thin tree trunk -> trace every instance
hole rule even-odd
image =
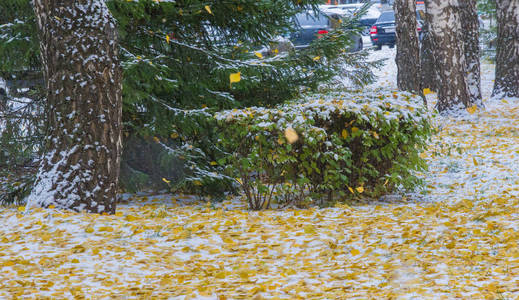
[[[494,88],[492,96],[519,97],[519,0],[497,0],[497,27],[498,33],[496,55],[496,71]]]
[[[461,18],[464,35],[463,41],[465,50],[465,58],[467,66],[467,84],[470,97],[470,103],[473,103],[481,107],[483,105],[482,101],[481,86],[480,63],[479,31],[479,21],[477,13],[477,0],[466,0],[459,2],[462,6],[460,10],[460,18]]]
[[[441,112],[456,110],[473,106],[474,104],[471,99],[467,82],[467,66],[465,56],[465,47],[462,41],[464,37],[460,13],[461,8],[458,1],[432,0],[426,2],[428,12],[431,18],[430,28],[436,42],[435,54],[436,64],[439,74],[440,80],[438,88],[438,102],[435,107]]]
[[[422,94],[421,84],[420,51],[417,29],[416,10],[416,4],[415,0],[396,0],[394,5],[396,24],[397,49],[396,62],[398,68],[397,81],[398,88],[403,91],[408,91],[417,94]]]
[[[45,207],[53,205],[60,208],[99,213],[115,213],[121,149],[121,120],[122,108],[121,79],[122,75],[118,58],[117,40],[115,23],[103,0],[33,0],[40,36],[40,48],[48,94],[48,130],[45,153],[40,163],[40,167],[34,189],[28,199],[28,206],[35,205]]]

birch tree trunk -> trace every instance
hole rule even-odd
[[[439,76],[438,71],[436,65],[436,60],[434,56],[436,47],[434,37],[432,33],[430,27],[431,19],[430,14],[426,12],[422,18],[424,22],[423,24],[422,31],[420,53],[421,82],[421,88],[423,89],[427,88],[433,91],[439,91]]]
[[[479,21],[477,13],[477,0],[466,0],[460,2],[460,16],[462,24],[461,24],[464,33],[464,37],[461,41],[464,43],[465,51],[465,57],[467,68],[467,83],[470,99],[470,103],[476,104],[478,106],[482,106],[481,84],[480,65],[479,29]]]
[[[493,96],[515,97],[519,97],[519,0],[496,0],[497,10],[497,26],[498,31],[496,55],[496,65],[495,80],[493,92]]]
[[[117,36],[115,24],[103,0],[33,0],[40,36],[40,49],[48,95],[48,129],[45,153],[40,163],[40,167],[34,189],[28,199],[28,206],[35,205],[45,207],[52,205],[59,208],[98,213],[115,213],[121,149],[121,121],[122,107],[121,80],[122,74],[118,59]]]
[[[442,112],[470,107],[473,105],[469,92],[466,76],[467,72],[467,66],[465,56],[465,49],[462,35],[463,31],[459,10],[460,10],[459,1],[455,0],[430,0],[426,2],[427,11],[431,19],[430,30],[436,43],[434,51],[435,58],[440,80],[438,88],[438,102],[436,106],[439,112]]]
[[[421,89],[420,51],[417,28],[416,11],[416,4],[415,0],[396,0],[394,4],[396,27],[396,33],[397,47],[396,62],[398,70],[397,79],[398,88],[403,91],[408,91],[417,94],[422,94]]]

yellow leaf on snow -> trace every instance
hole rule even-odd
[[[466,108],[467,112],[471,113],[469,114],[473,114],[477,111],[477,107],[476,105],[472,105],[474,106],[468,107]]]
[[[350,253],[352,256],[356,256],[360,254],[360,251],[357,249],[353,248],[350,252]]]
[[[478,166],[479,164],[475,157],[473,157],[473,162],[475,166]]]

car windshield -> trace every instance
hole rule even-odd
[[[310,12],[308,13],[301,13],[296,16],[297,20],[297,21],[301,26],[322,25],[328,25],[328,18],[324,15],[320,14],[316,15],[314,13]]]
[[[395,16],[393,11],[387,11],[382,13],[377,21],[378,23],[395,22]]]

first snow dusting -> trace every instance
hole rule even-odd
[[[425,179],[424,193],[408,194],[325,209],[248,211],[245,202],[235,199],[218,204],[207,204],[182,195],[143,196],[131,195],[130,204],[119,205],[117,215],[111,216],[73,213],[59,210],[17,207],[1,208],[2,224],[0,228],[0,298],[160,298],[183,299],[317,299],[364,299],[369,298],[428,299],[451,298],[476,299],[505,299],[519,297],[519,222],[519,99],[489,99],[493,76],[493,65],[482,63],[482,77],[485,109],[467,111],[456,117],[434,116],[433,122],[437,131],[423,157],[428,161],[429,170],[420,175]],[[373,53],[371,57],[389,56],[386,67],[378,72],[379,80],[373,87],[395,90],[396,72],[393,49]],[[427,97],[432,107],[436,97],[432,94]]]

